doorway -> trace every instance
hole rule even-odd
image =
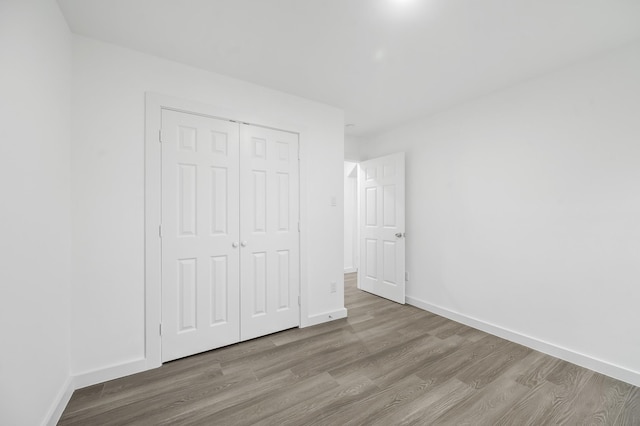
[[[345,186],[345,246],[345,273],[357,272],[357,285],[360,289],[402,304],[405,303],[405,155],[401,152],[357,163],[345,162],[344,182]]]

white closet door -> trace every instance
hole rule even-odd
[[[239,313],[239,214],[239,125],[233,122],[163,109],[162,116],[162,349],[162,360],[166,361],[194,354],[239,341],[240,334]]]
[[[296,134],[250,125],[241,125],[240,209],[241,213],[241,339],[246,340],[299,325],[299,307],[298,303],[299,287],[299,183],[298,138]]]
[[[360,163],[360,171],[358,175],[360,208],[360,267],[358,272],[359,288],[363,290],[399,303],[405,304],[405,153],[397,153]]]

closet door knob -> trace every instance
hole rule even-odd
[[[238,243],[237,242],[233,242],[232,245],[233,248],[237,248],[238,247]]]
[[[241,244],[242,247],[246,247],[247,243],[247,241],[242,241]]]

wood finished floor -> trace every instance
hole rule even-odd
[[[640,389],[630,385],[410,306],[402,306],[357,290],[354,275],[346,275],[345,299],[349,318],[304,329],[293,329],[165,364],[160,368],[78,390],[73,395],[60,421],[59,425],[255,425],[558,425],[640,425]]]

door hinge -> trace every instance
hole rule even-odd
[[[160,128],[158,135],[158,139],[161,144],[162,142],[162,131]]]
[[[298,224],[298,232],[301,232],[301,225],[299,221]]]
[[[301,298],[299,294],[298,297],[298,306],[301,306]]]
[[[159,237],[162,238],[163,236],[162,230],[162,226],[160,223],[159,228]]]
[[[162,334],[162,325],[160,322],[159,327],[159,333],[161,337]]]

